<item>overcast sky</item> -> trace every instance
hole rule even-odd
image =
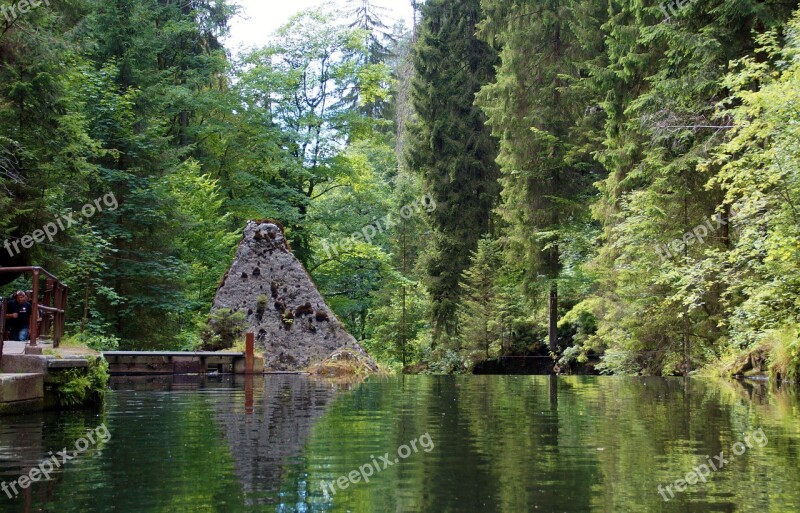
[[[316,0],[238,0],[237,3],[242,7],[241,14],[234,19],[231,24],[231,36],[226,42],[226,46],[236,55],[241,45],[246,48],[256,46],[263,46],[267,41],[268,35],[287,22],[292,15],[302,10],[323,4],[330,5],[337,2],[333,0],[324,1]],[[405,19],[407,26],[411,26],[412,11],[409,0],[372,0],[376,4],[387,7],[390,15],[397,19]]]

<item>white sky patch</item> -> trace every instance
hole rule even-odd
[[[231,21],[230,37],[225,40],[225,45],[235,56],[247,49],[266,45],[272,33],[287,22],[291,16],[303,10],[321,5],[344,4],[342,0],[338,2],[333,1],[307,0],[237,0],[236,2],[240,7],[240,14]],[[387,15],[390,19],[385,22],[390,26],[398,19],[405,20],[406,26],[410,27],[413,14],[410,0],[373,0],[374,4],[388,8]],[[353,8],[345,4],[348,10]]]

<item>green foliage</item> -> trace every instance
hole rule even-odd
[[[446,0],[430,0],[422,7],[423,17],[414,55],[415,76],[413,82],[412,96],[417,118],[409,127],[408,167],[422,175],[425,192],[435,199],[438,208],[429,215],[433,231],[424,259],[427,270],[426,285],[431,296],[434,338],[437,343],[458,334],[457,310],[460,299],[459,284],[462,272],[469,266],[469,252],[476,250],[479,238],[492,230],[492,211],[498,200],[497,142],[491,138],[484,113],[474,104],[477,91],[494,78],[494,67],[497,60],[496,52],[476,37],[476,25],[480,18],[480,1],[476,0],[453,2]]]
[[[108,364],[102,357],[87,357],[88,368],[77,368],[61,371],[56,382],[52,385],[55,391],[59,405],[63,408],[73,408],[88,405],[102,405],[105,399],[109,379]]]
[[[75,0],[32,11],[0,32],[0,233],[11,243],[62,216],[75,216],[76,223],[15,256],[3,248],[2,266],[36,263],[56,273],[71,287],[67,329],[95,349],[229,348],[241,334],[242,313],[218,312],[202,322],[247,220],[266,217],[280,220],[296,253],[346,327],[386,366],[435,372],[463,372],[480,359],[539,351],[548,334],[562,348],[561,363],[581,362],[602,353],[604,373],[679,374],[768,344],[775,370],[785,376],[796,372],[796,348],[790,340],[800,314],[800,233],[797,128],[800,14],[790,19],[797,2],[726,0],[691,3],[666,20],[656,2],[614,1],[429,0],[412,32],[390,25],[372,0],[350,0],[347,13],[324,7],[297,14],[260,48],[231,63],[221,43],[236,7],[223,0],[176,2]],[[663,259],[664,247],[720,214],[726,223],[710,227],[703,243],[687,245]],[[113,192],[119,208],[79,216],[82,207]],[[434,207],[400,217],[401,210],[428,196]],[[77,375],[67,394],[77,401],[86,386]],[[256,298],[256,309],[265,310],[267,298]],[[28,288],[24,278],[5,285]]]
[[[233,311],[230,309],[223,308],[212,311],[206,322],[202,324],[200,335],[203,342],[203,350],[210,351],[218,351],[232,348],[237,341],[243,336],[246,325],[246,314],[242,311]]]
[[[202,174],[201,165],[197,161],[191,160],[186,162],[166,178],[166,184],[175,203],[177,220],[180,224],[180,229],[175,241],[175,248],[179,255],[181,262],[188,267],[182,285],[186,299],[193,302],[192,309],[206,309],[216,291],[216,280],[220,279],[229,265],[235,246],[241,238],[241,232],[237,230],[233,231],[229,230],[231,213],[224,213],[224,199],[220,190],[219,181]]]
[[[499,277],[503,270],[503,262],[502,249],[498,242],[488,237],[484,237],[478,243],[477,251],[473,252],[470,267],[462,273],[461,292],[462,298],[459,311],[462,343],[461,347],[467,367],[472,367],[477,363],[500,353],[503,345],[504,337],[504,327],[500,314],[501,301],[500,296]]]
[[[769,366],[772,376],[778,379],[794,382],[800,381],[800,327],[796,325],[784,328],[780,331],[772,331],[767,333],[765,339],[771,350]]]
[[[346,27],[336,13],[325,9],[300,12],[280,29],[269,46],[255,51],[245,57],[238,85],[248,108],[246,119],[253,116],[252,134],[256,140],[266,138],[262,132],[264,123],[277,129],[262,150],[275,165],[265,177],[260,169],[249,170],[250,191],[241,191],[249,197],[238,201],[240,205],[249,207],[246,216],[255,217],[251,209],[265,192],[278,193],[281,202],[279,215],[274,211],[278,205],[269,205],[271,210],[257,212],[260,216],[280,219],[285,226],[295,254],[307,267],[312,262],[311,237],[307,217],[313,201],[322,199],[336,189],[355,186],[357,167],[352,166],[341,147],[343,141],[360,139],[369,134],[375,123],[346,100],[347,93],[357,88],[370,101],[382,96],[385,82],[375,77],[385,75],[384,65],[367,63],[358,56],[365,51],[363,35],[359,30]],[[263,162],[254,161],[259,168]]]
[[[748,230],[731,215],[738,206],[729,199],[716,176],[724,164],[722,160],[710,161],[708,157],[727,144],[727,125],[741,117],[741,112],[718,112],[715,104],[733,89],[723,75],[729,61],[753,53],[752,28],[780,26],[789,14],[784,5],[757,9],[752,2],[716,2],[711,5],[692,4],[667,22],[656,6],[644,9],[632,2],[621,2],[609,11],[610,18],[602,27],[602,35],[608,46],[608,61],[594,60],[585,84],[605,113],[604,147],[594,155],[608,170],[608,177],[597,184],[602,194],[592,206],[595,219],[603,223],[604,232],[596,251],[581,267],[596,284],[582,292],[574,312],[562,320],[562,327],[573,331],[578,355],[605,350],[603,367],[607,372],[654,374],[686,373],[708,361],[715,361],[725,353],[729,327],[737,322],[733,308],[743,297],[733,290],[742,282],[727,273],[740,267],[731,260],[738,236]],[[711,227],[703,243],[690,245],[671,257],[661,258],[663,247],[718,215],[733,222]]]
[[[364,342],[365,349],[379,361],[400,369],[422,359],[422,352],[417,340],[429,330],[429,300],[421,283],[409,280],[398,274],[393,280],[387,281],[386,286],[375,295],[376,301],[367,319],[370,327],[369,336]]]
[[[84,336],[78,336],[77,340],[94,350],[102,352],[103,351],[114,351],[119,349],[120,343],[120,339],[114,336],[96,335],[88,335]]]

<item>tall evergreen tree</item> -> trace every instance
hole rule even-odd
[[[499,162],[502,173],[502,203],[499,210],[508,225],[509,245],[517,261],[522,262],[529,294],[545,288],[548,295],[548,330],[550,351],[556,351],[558,341],[557,323],[559,318],[558,281],[563,268],[562,253],[569,242],[573,228],[583,223],[592,182],[602,176],[602,169],[591,156],[593,135],[601,118],[592,107],[591,97],[575,83],[588,74],[589,64],[602,50],[602,38],[598,36],[603,6],[565,0],[548,0],[536,3],[525,1],[483,0],[486,18],[481,27],[481,37],[501,49],[497,80],[483,88],[479,96],[479,103],[487,114],[494,133],[500,140]]]
[[[708,178],[719,171],[713,166],[706,167],[706,175],[697,168],[714,148],[723,143],[730,127],[730,119],[713,120],[715,105],[728,94],[721,80],[729,62],[754,51],[753,31],[782,26],[791,11],[792,3],[718,0],[710,3],[692,3],[666,13],[655,3],[643,9],[639,2],[612,2],[611,18],[604,28],[610,61],[606,69],[594,70],[592,79],[608,113],[605,149],[598,154],[608,168],[609,177],[601,186],[603,197],[594,211],[605,224],[606,241],[591,266],[599,278],[599,291],[582,305],[598,315],[597,332],[590,345],[615,347],[614,357],[606,359],[609,369],[628,372],[687,372],[717,350],[716,341],[724,336],[722,284],[706,256],[709,252],[726,251],[730,248],[729,224],[712,224],[702,243],[675,244],[719,214],[725,220],[732,215],[718,187],[706,187]]]
[[[97,303],[100,316],[125,340],[156,345],[171,343],[170,332],[178,330],[174,320],[189,312],[191,305],[182,293],[182,277],[187,270],[179,258],[176,246],[177,212],[164,180],[191,152],[193,116],[201,117],[196,106],[200,95],[219,82],[224,51],[216,38],[224,28],[229,11],[219,2],[190,2],[162,1],[155,7],[144,0],[114,0],[110,2],[95,2],[86,29],[95,42],[90,57],[97,67],[103,70],[86,90],[90,133],[101,145],[103,153],[97,161],[100,171],[90,184],[91,196],[96,197],[112,190],[120,206],[113,216],[106,216],[98,225],[100,232],[112,242],[115,253],[103,275],[105,284],[115,295],[114,299]]]
[[[474,365],[478,361],[489,359],[492,354],[497,352],[502,348],[503,326],[501,318],[501,294],[499,277],[503,269],[503,260],[502,249],[498,242],[487,236],[479,240],[477,250],[473,252],[470,267],[463,272],[461,285],[462,299],[459,311],[463,344],[464,359]]]
[[[425,190],[436,200],[437,208],[431,216],[434,233],[428,265],[428,286],[433,302],[432,312],[435,340],[457,334],[457,306],[460,300],[458,285],[462,272],[468,267],[470,252],[475,250],[480,236],[491,231],[492,215],[498,196],[497,142],[492,139],[483,114],[474,104],[476,92],[494,78],[495,51],[475,37],[476,26],[480,18],[479,0],[450,1],[446,0],[430,0],[422,9],[423,19],[414,60],[416,74],[413,86],[413,101],[418,117],[417,122],[410,128],[409,165],[424,176]]]

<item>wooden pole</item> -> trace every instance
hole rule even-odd
[[[245,374],[250,375],[254,374],[254,334],[251,332],[246,334],[245,370]]]
[[[4,297],[0,297],[0,364],[1,366],[5,332],[5,326],[6,318],[5,320],[6,312],[6,302]]]
[[[38,300],[39,286],[39,269],[34,269],[33,273],[32,296],[32,310],[30,315],[29,332],[30,346],[34,347],[37,345],[38,329],[38,308],[39,304]]]

